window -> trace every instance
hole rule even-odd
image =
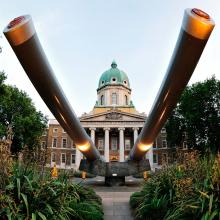
[[[158,155],[157,154],[153,154],[153,163],[158,163]]]
[[[75,152],[76,152],[76,148],[75,144],[71,141],[72,146],[72,150]]]
[[[67,148],[67,140],[68,139],[64,138],[62,140],[62,148]]]
[[[41,148],[44,149],[46,148],[46,143],[47,142],[43,141],[41,143]]]
[[[116,78],[112,78],[112,82],[116,82],[118,80]]]
[[[72,154],[71,157],[71,163],[74,164],[75,164],[76,155],[74,154]]]
[[[63,153],[61,155],[61,163],[64,164],[66,163],[66,155],[67,154]]]
[[[76,149],[74,149],[72,150],[73,154],[76,154]]]
[[[167,148],[167,141],[166,140],[162,140],[162,148]]]
[[[127,81],[125,80],[123,81],[126,86],[127,82]]]
[[[104,95],[101,95],[101,105],[104,105]]]
[[[165,152],[162,156],[162,161],[163,163],[167,163],[167,154]]]
[[[56,162],[56,155],[57,154],[53,153],[51,155],[51,160],[52,162]]]
[[[184,141],[183,144],[183,149],[188,149],[188,146],[186,141]]]
[[[166,129],[164,128],[162,128],[161,131],[161,133],[166,133]]]
[[[126,94],[125,97],[125,105],[128,105],[128,98]]]
[[[58,133],[58,128],[53,128],[53,133],[56,134]]]
[[[45,130],[42,135],[42,136],[46,136],[47,135],[47,131]]]
[[[153,148],[157,148],[157,139],[156,137],[154,144],[153,143]]]
[[[63,129],[62,128],[62,133],[66,133],[67,132]]]
[[[117,104],[117,94],[116,93],[112,93],[112,104],[115,105]]]
[[[103,85],[105,83],[104,79],[101,83]]]
[[[117,150],[117,137],[112,137],[111,148],[113,150]]]
[[[104,142],[103,138],[98,138],[98,150],[103,150],[104,146]]]
[[[130,150],[131,145],[130,140],[131,139],[125,139],[125,150]]]
[[[177,154],[175,153],[172,154],[173,160],[173,162],[176,162],[177,160]]]
[[[56,148],[57,146],[57,138],[53,138],[52,145],[53,148]]]
[[[183,136],[182,134],[183,138],[187,138],[187,133],[185,132],[183,132]]]

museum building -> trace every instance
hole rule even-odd
[[[147,118],[146,114],[137,112],[131,98],[131,89],[129,79],[126,73],[118,68],[116,62],[113,61],[110,69],[104,72],[101,76],[98,84],[97,93],[97,100],[91,112],[85,113],[79,118],[82,125],[93,141],[100,153],[105,159],[107,161],[118,161],[123,162],[128,157],[129,153],[135,142]],[[56,162],[57,168],[68,169],[78,169],[82,154],[76,149],[72,140],[55,119],[49,120],[49,125],[42,138],[42,147],[47,147],[49,157],[48,158],[48,165],[53,166]],[[168,163],[170,158],[172,158],[172,152],[167,148],[166,133],[165,129],[163,128],[157,137],[153,145],[152,158],[151,165],[153,169],[159,168],[163,162]]]

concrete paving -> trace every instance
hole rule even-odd
[[[130,177],[126,177],[126,185],[124,186],[118,186],[108,187],[104,185],[104,178],[102,177],[95,177],[97,178],[87,179],[82,181],[81,179],[76,179],[73,181],[77,182],[81,182],[81,184],[86,185],[87,185],[93,188],[96,192],[102,199],[103,208],[104,212],[104,220],[131,220],[133,219],[129,204],[129,203],[130,196],[133,192],[140,191],[141,187],[141,184],[143,180]]]
[[[130,220],[134,218],[132,217],[129,205],[129,199],[132,192],[97,192],[97,194],[101,196],[102,200],[103,207],[104,213],[104,220]]]

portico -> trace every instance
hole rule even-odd
[[[124,162],[127,158],[129,154],[130,150],[134,144],[143,125],[146,117],[143,115],[139,115],[128,113],[113,109],[109,110],[109,111],[101,113],[97,115],[85,115],[80,118],[81,123],[88,133],[103,157],[105,158],[106,162],[113,161]],[[110,118],[109,114],[114,116],[114,118]]]

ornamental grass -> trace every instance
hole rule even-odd
[[[142,219],[153,220],[220,220],[220,154],[216,155],[211,155],[201,156],[196,152],[190,152],[182,162],[171,166],[165,166],[159,171],[152,176],[149,180],[145,182],[141,191],[132,194],[130,200],[130,206],[134,209],[135,219],[142,220]]]
[[[0,183],[0,219],[5,220],[39,220],[37,219],[46,220],[46,219],[53,220],[68,220],[72,219],[77,220],[99,220],[103,219],[103,212],[100,197],[96,195],[94,191],[90,188],[85,187],[81,185],[72,183],[65,173],[59,176],[58,179],[52,179],[50,174],[51,173],[45,170],[43,174],[41,173],[42,169],[36,164],[28,162],[27,164],[19,160],[12,160],[10,156],[10,152],[5,150],[0,144],[0,147],[4,153],[4,165],[2,162],[0,157],[0,176],[1,174]]]

